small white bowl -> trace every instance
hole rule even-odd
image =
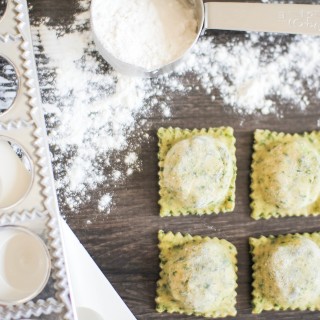
[[[15,206],[25,199],[31,190],[34,178],[34,172],[32,160],[22,146],[14,140],[0,135],[0,152],[1,156],[0,167],[0,182],[1,186],[0,193],[0,209],[8,209]],[[16,147],[20,149],[24,157],[22,160],[18,155],[15,150]]]
[[[89,320],[87,319],[94,320],[104,320],[104,318],[99,314],[95,311],[89,308],[85,307],[77,307],[76,311],[78,319],[79,320]]]
[[[47,283],[50,275],[51,267],[51,259],[47,247],[41,238],[32,232],[25,228],[16,226],[5,226],[0,228],[0,305],[13,305],[23,303],[32,299],[38,295],[43,290]]]

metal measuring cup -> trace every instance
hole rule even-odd
[[[106,61],[117,70],[122,73],[133,76],[152,77],[171,71],[192,48],[198,39],[203,29],[230,30],[264,32],[271,32],[297,34],[320,35],[320,5],[290,4],[249,3],[237,2],[208,2],[204,3],[203,0],[182,0],[188,3],[194,11],[195,18],[197,21],[196,35],[190,47],[181,54],[181,56],[155,70],[147,70],[141,67],[126,63],[120,60],[104,48],[96,34],[95,29],[96,27],[92,18],[93,15],[91,10],[91,26],[94,41],[99,52]],[[95,0],[92,0],[92,10]]]

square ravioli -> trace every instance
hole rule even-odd
[[[235,139],[232,128],[226,127],[203,129],[200,130],[196,129],[192,130],[168,127],[158,129],[159,147],[158,157],[159,161],[160,211],[160,216],[175,216],[193,214],[199,215],[233,211],[235,203],[235,186],[236,174]]]
[[[272,132],[268,130],[256,130],[254,136],[254,149],[252,165],[251,181],[251,198],[252,218],[257,220],[262,218],[267,219],[274,217],[320,215],[320,132],[315,132],[300,134],[289,134]]]
[[[250,238],[251,251],[253,258],[253,313],[258,314],[265,310],[293,310],[297,309],[302,310],[320,310],[320,273],[319,269],[320,261],[320,233],[305,234],[295,234],[281,235],[277,237],[272,236],[256,238]]]
[[[178,234],[168,233],[159,230],[160,268],[161,268],[160,277],[157,284],[156,310],[160,313],[165,312],[210,317],[223,317],[236,315],[237,261],[236,257],[237,253],[236,248],[229,241],[213,238]]]

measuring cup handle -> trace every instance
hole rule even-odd
[[[247,31],[270,32],[298,34],[320,35],[320,5],[288,4],[271,4],[255,3],[207,2],[205,5],[205,21],[204,26],[208,29],[231,30]]]

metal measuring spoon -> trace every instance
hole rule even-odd
[[[209,2],[203,3],[203,0],[180,0],[186,2],[193,8],[196,19],[198,23],[195,38],[190,47],[177,58],[155,70],[147,70],[141,67],[126,63],[120,60],[108,51],[102,44],[96,34],[92,16],[92,8],[94,8],[94,0],[92,0],[91,15],[91,27],[95,44],[100,53],[105,60],[117,70],[122,73],[134,76],[153,77],[171,71],[192,48],[198,39],[203,29],[230,30],[264,32],[271,32],[297,34],[320,35],[320,5],[290,4],[245,3],[237,2]]]

